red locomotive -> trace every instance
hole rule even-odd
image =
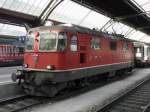
[[[109,34],[88,29],[76,26],[57,25],[57,26],[46,27],[46,26],[35,28],[29,30],[26,44],[26,48],[24,58],[24,68],[16,73],[13,73],[12,78],[13,80],[20,79],[21,84],[27,93],[31,95],[36,95],[53,96],[59,91],[64,88],[69,84],[74,82],[77,83],[93,77],[94,76],[99,76],[104,74],[110,76],[108,75],[113,75],[117,72],[122,71],[131,71],[133,67],[134,63],[134,46],[130,40],[123,38],[122,35]]]
[[[10,65],[8,66],[13,65],[20,65],[23,61],[23,51],[21,52],[20,53],[19,48],[13,45],[10,45],[0,44],[0,66],[5,66]]]

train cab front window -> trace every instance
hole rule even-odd
[[[65,51],[67,46],[67,37],[65,33],[59,33],[58,40],[58,51]]]
[[[44,51],[56,51],[57,49],[56,42],[57,44],[57,33],[49,32],[42,32],[41,34],[40,32],[40,37],[39,50]]]
[[[26,40],[26,48],[25,46],[26,50],[32,51],[34,48],[34,34],[33,33],[29,33]]]

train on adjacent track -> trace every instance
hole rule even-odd
[[[46,26],[29,29],[27,38],[24,57],[24,65],[23,69],[18,70],[17,72],[12,74],[12,78],[15,82],[19,78],[19,82],[27,94],[41,96],[47,96],[52,97],[56,95],[59,91],[69,86],[76,86],[82,84],[86,85],[92,77],[108,76],[108,77],[116,75],[114,74],[122,73],[132,71],[134,64],[134,45],[130,40],[125,38],[121,35],[114,34],[110,34],[89,29],[77,26],[58,25],[48,27]]]
[[[23,49],[25,48],[19,47],[15,47],[17,46],[6,44],[8,45],[2,44],[0,44],[0,66],[12,66],[16,65],[14,66],[18,65],[22,65],[23,61],[24,50]]]
[[[149,66],[150,64],[150,45],[146,43],[138,42],[134,42],[134,49],[135,57],[134,55],[135,59],[135,67],[142,67]]]
[[[3,66],[14,66],[21,65],[23,64],[24,48],[25,40],[25,36],[18,36],[20,37],[12,36],[4,35],[0,35],[0,64],[1,68]]]

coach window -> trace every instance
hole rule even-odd
[[[7,55],[9,52],[9,47],[6,47],[6,51],[5,51]]]
[[[71,39],[70,47],[71,51],[77,51],[77,47],[78,43],[77,36],[75,35],[73,35]]]
[[[0,47],[0,55],[2,55],[2,47]]]
[[[116,50],[117,49],[117,45],[116,41],[110,41],[110,49],[112,50]]]
[[[17,46],[16,49],[16,53],[19,53],[19,50]]]
[[[61,51],[65,51],[67,46],[67,37],[66,33],[59,33],[58,46],[58,50]]]
[[[93,38],[91,41],[91,48],[96,50],[100,49],[100,39],[98,38]]]
[[[19,47],[19,53],[24,53],[24,48],[23,47]]]

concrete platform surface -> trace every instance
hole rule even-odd
[[[16,71],[18,69],[22,67],[20,66],[15,66],[11,67],[0,67],[0,83],[3,82],[12,82],[11,78],[10,78],[12,73]]]
[[[146,79],[150,78],[150,69],[148,68],[144,69],[139,69],[134,72],[133,75],[130,76],[122,80],[116,81],[114,83],[108,84],[104,86],[91,91],[85,93],[62,101],[51,104],[48,104],[42,105],[38,107],[31,109],[32,112],[95,112],[104,107],[104,105],[108,104],[108,102],[112,101],[120,95],[124,93],[124,91],[127,91],[137,84],[142,82],[144,80],[148,80]]]
[[[19,96],[25,95],[24,94],[24,93],[21,87],[16,84],[17,83],[9,82],[4,82],[2,83],[1,81],[0,86],[0,102],[3,101],[15,98]]]

